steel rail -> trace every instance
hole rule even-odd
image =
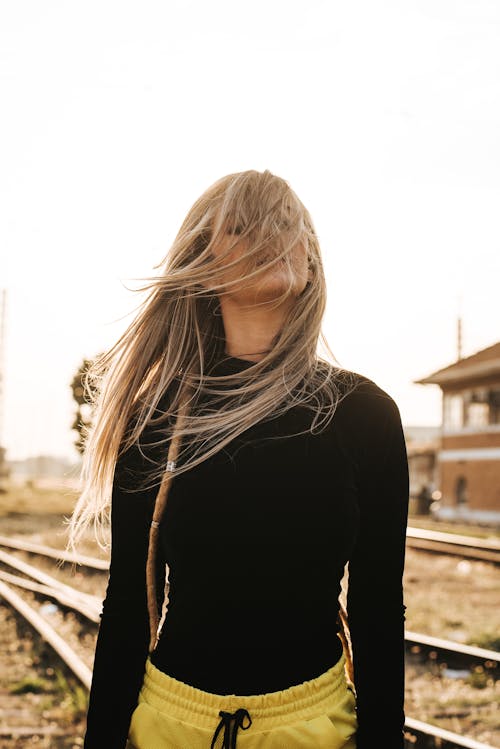
[[[97,597],[90,594],[80,592],[70,586],[62,583],[46,573],[8,553],[0,550],[0,561],[17,570],[48,586],[68,595],[91,607],[96,605]]]
[[[54,650],[86,688],[90,691],[92,676],[92,672],[66,642],[44,618],[28,604],[24,601],[22,597],[4,582],[0,580],[0,595],[37,630],[44,640],[48,642]]]
[[[413,526],[407,526],[407,545],[412,548],[416,548],[433,552],[457,555],[476,560],[500,564],[500,544],[464,535],[418,528]],[[61,561],[74,563],[82,566],[105,571],[109,569],[109,562],[95,557],[68,552],[44,545],[19,539],[13,539],[6,536],[0,535],[0,546],[6,546],[11,548],[51,557]]]
[[[79,564],[83,566],[101,570],[109,570],[109,562],[101,559],[85,555],[75,554],[44,545],[25,540],[15,539],[6,536],[0,535],[0,546],[5,546],[16,549],[46,556],[52,557],[58,560]]]
[[[422,529],[408,526],[406,536],[406,543],[408,547],[430,552],[456,556],[477,561],[482,561],[496,565],[500,564],[500,544],[492,543],[483,539],[470,537],[462,535]]]
[[[498,664],[500,660],[500,652],[474,646],[458,643],[441,638],[426,635],[407,630],[405,632],[405,641],[408,646],[416,645],[434,650],[464,657],[468,660],[472,661],[487,662]]]
[[[469,536],[447,532],[425,529],[412,526],[407,526],[407,535],[413,538],[426,539],[466,546],[499,552],[500,554],[500,541],[497,543],[482,538]]]
[[[495,749],[494,747],[478,741],[474,739],[463,736],[431,724],[407,717],[405,720],[405,729],[412,733],[417,733],[417,747],[418,745],[418,735],[434,739],[434,745],[440,749],[446,749],[456,747],[463,749]]]
[[[100,623],[100,609],[99,600],[96,596],[96,606],[90,606],[82,602],[73,596],[56,589],[43,584],[14,575],[0,569],[0,579],[9,584],[55,599],[64,606],[77,611],[94,623]]]
[[[487,563],[496,565],[500,564],[500,554],[496,552],[459,545],[449,542],[439,541],[435,541],[428,539],[423,539],[407,537],[407,547],[436,554],[441,554],[459,557],[463,559],[468,559],[472,561],[482,561]]]

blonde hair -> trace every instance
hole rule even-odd
[[[148,283],[137,290],[149,292],[133,321],[111,349],[96,360],[85,374],[84,387],[93,412],[92,425],[86,429],[81,478],[82,491],[69,522],[67,549],[73,549],[91,522],[98,545],[107,550],[112,488],[117,460],[133,445],[138,445],[141,434],[148,423],[160,425],[160,438],[150,446],[165,448],[159,461],[142,454],[149,466],[144,483],[135,490],[159,486],[150,534],[147,569],[148,606],[151,630],[150,650],[154,648],[158,634],[158,612],[153,574],[159,523],[165,507],[172,478],[199,465],[257,422],[273,419],[297,404],[308,408],[314,416],[308,431],[314,434],[328,426],[339,401],[359,383],[354,373],[333,365],[317,356],[318,339],[323,343],[332,360],[336,361],[320,328],[326,305],[326,286],[318,239],[309,213],[286,181],[268,171],[251,170],[227,175],[208,188],[190,208],[166,257],[155,268],[164,267],[158,275],[143,279]],[[216,377],[207,373],[225,355],[225,337],[219,298],[235,289],[235,285],[258,280],[278,255],[292,271],[291,250],[301,241],[307,250],[309,279],[263,358],[238,372]],[[342,602],[339,616],[351,680],[352,666],[348,642],[347,616]],[[213,249],[227,235],[235,237],[226,252],[214,256]],[[232,260],[230,253],[244,238],[247,249],[243,259]],[[274,302],[277,306],[291,295],[293,273],[289,273],[290,284]],[[161,397],[169,393],[168,404],[158,417],[153,417]],[[221,270],[237,272],[234,280],[219,282]],[[211,411],[196,408],[205,394],[210,396]],[[265,250],[274,256],[262,265],[256,263]]]

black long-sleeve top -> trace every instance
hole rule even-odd
[[[220,694],[258,694],[280,690],[316,677],[336,663],[342,651],[337,622],[341,577],[349,560],[347,609],[353,654],[358,726],[357,749],[373,749],[373,735],[383,723],[384,749],[403,749],[404,703],[404,612],[402,583],[408,506],[408,460],[399,410],[394,400],[370,379],[358,374],[359,384],[339,404],[331,422],[323,432],[261,441],[259,437],[292,435],[311,423],[311,411],[296,405],[277,419],[257,423],[212,457],[173,480],[160,531],[156,588],[162,596],[167,562],[170,582],[168,612],[151,662],[172,677],[203,690]],[[123,749],[143,678],[149,638],[145,575],[149,529],[157,488],[133,494],[123,491],[145,467],[144,460],[134,444],[117,462],[112,496],[111,519],[112,542],[110,572],[97,641],[84,749]],[[248,360],[230,357],[218,363],[212,373],[228,374],[251,365]],[[140,440],[147,445],[147,427]]]

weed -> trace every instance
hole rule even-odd
[[[472,687],[476,689],[483,689],[490,685],[489,684],[490,680],[488,675],[482,666],[477,666],[471,673],[469,677],[467,677],[466,682],[468,684]]]
[[[9,690],[12,694],[22,694],[31,693],[40,694],[51,690],[48,682],[35,676],[27,676],[11,686]]]
[[[486,631],[474,636],[471,643],[479,647],[496,651],[500,651],[500,634]]]
[[[55,685],[59,694],[61,695],[61,701],[60,705],[68,714],[68,716],[73,722],[77,722],[85,717],[88,707],[88,696],[86,690],[72,678],[68,680],[62,670],[55,668],[54,673]]]

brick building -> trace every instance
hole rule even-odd
[[[437,483],[442,495],[438,517],[500,524],[500,341],[429,375],[414,382],[421,384],[438,384],[442,390],[442,424],[437,466]]]

